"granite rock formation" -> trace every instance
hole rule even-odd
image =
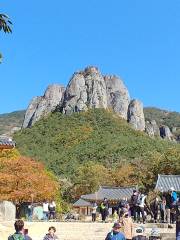
[[[153,121],[146,121],[145,131],[146,131],[148,135],[152,137],[159,136],[160,136],[160,131],[158,126],[155,120],[151,120]]]
[[[105,76],[104,78],[106,85],[107,98],[108,108],[114,109],[112,110],[117,113],[123,118],[127,120],[127,116],[128,108],[130,102],[130,98],[129,93],[127,89],[122,80],[117,77],[118,76],[112,75],[114,76]]]
[[[74,74],[69,83],[66,89],[63,100],[62,108],[64,113],[66,114],[74,112],[85,111],[89,108],[107,108],[107,104],[106,87],[105,82],[103,77],[97,68],[94,67],[90,67],[85,69],[85,71],[78,72]]]
[[[64,87],[60,85],[54,84],[53,85],[49,85],[45,92],[44,96],[38,97],[34,97],[30,103],[26,111],[24,120],[23,125],[22,127],[24,128],[32,126],[32,125],[42,117],[55,110],[56,106],[61,102],[62,97],[64,93]]]
[[[135,130],[137,130],[144,131],[145,129],[145,120],[143,110],[143,104],[138,100],[132,100],[129,105],[128,112],[128,122],[132,125]]]
[[[160,136],[165,139],[169,140],[173,140],[173,135],[168,126],[161,126],[160,129]]]
[[[11,202],[7,201],[1,201],[0,204],[0,220],[1,222],[8,221],[14,221],[15,219],[16,213],[16,209],[15,205]]]
[[[43,116],[56,109],[60,111],[65,114],[70,114],[74,112],[86,111],[92,108],[98,108],[111,109],[115,112],[121,117],[131,123],[136,130],[145,131],[145,123],[143,111],[143,104],[136,100],[131,101],[128,90],[121,79],[114,75],[109,75],[103,76],[97,67],[86,67],[85,70],[74,73],[67,86],[65,90],[61,85],[53,85],[49,86],[45,93],[43,97],[35,97],[31,102],[26,112],[24,121],[23,128],[30,127]]]
[[[62,107],[62,112],[66,114],[74,112],[85,111],[89,108],[105,108],[103,109],[111,108],[123,118],[127,120],[127,112],[130,99],[128,91],[123,82],[118,77],[114,76],[103,76],[97,68],[93,67],[89,67],[82,71],[78,72],[74,74],[69,83],[66,89],[64,96]]]

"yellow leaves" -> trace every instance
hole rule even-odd
[[[118,186],[128,186],[135,185],[137,184],[137,180],[134,175],[135,169],[131,164],[126,163],[126,164],[123,165],[119,167],[112,171],[112,177],[114,181],[114,184]]]
[[[11,160],[18,159],[20,156],[20,154],[17,149],[13,148],[15,149],[0,149],[0,160],[3,159],[13,159]]]

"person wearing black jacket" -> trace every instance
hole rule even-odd
[[[138,211],[137,207],[138,209],[138,192],[135,190],[133,190],[133,195],[131,197],[131,203],[130,201],[131,209],[131,215],[133,218],[135,222],[136,220]]]
[[[170,223],[170,213],[172,206],[172,199],[170,191],[168,191],[165,196],[166,202],[166,209],[167,223]]]
[[[104,199],[100,206],[100,210],[102,218],[102,221],[105,222],[108,215],[109,215],[109,210],[108,212],[109,206],[107,198],[104,198]]]
[[[158,198],[155,198],[154,200],[150,205],[151,210],[153,214],[154,222],[157,223],[158,214],[159,206],[159,202]]]

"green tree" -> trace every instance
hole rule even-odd
[[[1,12],[0,17],[0,32],[1,30],[5,32],[3,33],[12,33],[12,29],[11,28],[12,22],[11,22],[9,17],[5,14],[2,14]],[[3,58],[2,54],[0,52],[0,63],[2,62],[2,58]]]
[[[12,33],[12,29],[11,28],[12,22],[11,22],[9,17],[5,14],[0,14],[0,30],[2,30],[6,33]]]
[[[104,185],[110,185],[112,184],[112,180],[110,171],[107,168],[100,164],[96,163],[96,164],[90,161],[85,163],[76,170],[75,175],[75,181],[72,192],[74,196],[72,197],[75,199],[79,198],[81,195],[89,193],[92,193],[98,190],[99,186]]]

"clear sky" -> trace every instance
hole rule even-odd
[[[2,0],[0,4],[0,12],[7,13],[11,18],[14,24],[12,35],[6,35],[0,32],[0,51],[4,56],[4,62],[0,66],[0,113],[10,112],[16,110],[25,109],[33,96],[42,95],[48,84],[57,83],[67,84],[73,72],[82,69],[88,65],[93,65],[98,66],[103,74],[118,74],[124,81],[129,90],[131,97],[142,100],[145,106],[154,106],[169,110],[180,111],[180,0],[74,0],[32,0],[28,1],[22,0]]]

